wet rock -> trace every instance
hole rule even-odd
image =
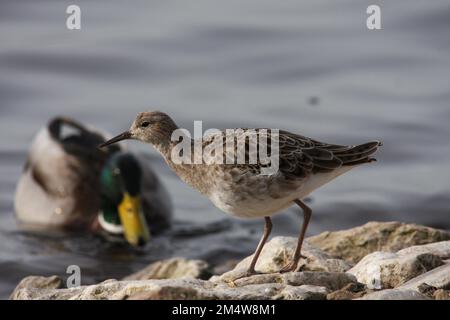
[[[351,283],[346,286],[338,290],[332,292],[327,295],[327,300],[352,300],[364,296],[367,292],[365,285],[364,285],[360,283]]]
[[[160,279],[195,278],[206,279],[210,277],[209,266],[207,262],[200,260],[190,260],[183,258],[173,258],[165,260],[159,261],[151,264],[142,270],[123,278],[123,280],[137,280]]]
[[[361,298],[355,300],[431,300],[430,298],[414,290],[409,290],[389,289],[385,289],[387,290],[378,291],[370,293],[366,295]]]
[[[377,251],[390,251],[395,252],[403,248],[446,240],[450,240],[450,232],[435,229],[414,224],[408,224],[397,222],[370,222],[362,226],[342,231],[326,232],[306,239],[310,244],[328,253],[333,257],[356,263],[368,254]]]
[[[439,267],[429,271],[421,275],[410,280],[399,287],[399,289],[410,289],[418,291],[424,293],[426,286],[434,288],[434,290],[439,289],[450,289],[450,264],[447,263]]]
[[[396,287],[428,271],[440,266],[444,263],[439,256],[429,253],[417,253],[416,251],[404,252],[406,253],[375,252],[366,256],[356,265],[347,272],[355,275],[359,282],[366,284],[369,289],[384,289]]]

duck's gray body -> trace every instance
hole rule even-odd
[[[48,126],[40,130],[34,139],[22,174],[17,185],[14,202],[16,216],[20,225],[27,229],[91,229],[99,227],[96,222],[101,203],[100,182],[99,175],[107,157],[118,150],[117,148],[101,152],[97,148],[98,144],[105,140],[104,135],[94,131],[88,130],[69,120],[69,124],[75,124],[84,131],[77,135],[64,138],[62,134],[62,126],[67,123],[67,119],[57,118],[51,121]],[[172,206],[168,192],[153,171],[144,156],[138,155],[132,155],[138,160],[142,170],[142,192],[141,196],[143,212],[152,232],[169,227],[172,215]]]

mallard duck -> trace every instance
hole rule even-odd
[[[123,236],[132,246],[142,245],[149,240],[150,235],[162,231],[170,226],[172,214],[172,206],[168,193],[143,156],[125,152],[122,146],[100,150],[96,147],[105,140],[104,135],[94,130],[90,129],[71,119],[59,117],[51,120],[48,125],[39,131],[32,143],[24,169],[18,183],[15,195],[15,210],[17,219],[20,225],[27,229],[63,229],[82,230]]]

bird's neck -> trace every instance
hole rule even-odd
[[[169,165],[180,164],[180,157],[184,155],[184,156],[188,157],[190,156],[193,161],[194,140],[185,132],[180,130],[175,134],[168,135],[159,140],[155,143],[153,145],[161,154]],[[188,149],[193,150],[188,154]],[[183,161],[184,164],[189,161]]]
[[[211,188],[205,179],[201,179],[197,178],[208,174],[204,171],[209,167],[202,164],[196,164],[195,159],[195,154],[194,149],[195,145],[194,140],[185,135],[184,140],[172,141],[168,144],[156,148],[162,154],[166,162],[171,169],[185,182],[202,193],[207,195]],[[183,159],[183,152],[185,157]]]

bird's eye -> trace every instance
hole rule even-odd
[[[148,127],[150,124],[150,122],[146,121],[142,123],[141,126],[143,128]]]

